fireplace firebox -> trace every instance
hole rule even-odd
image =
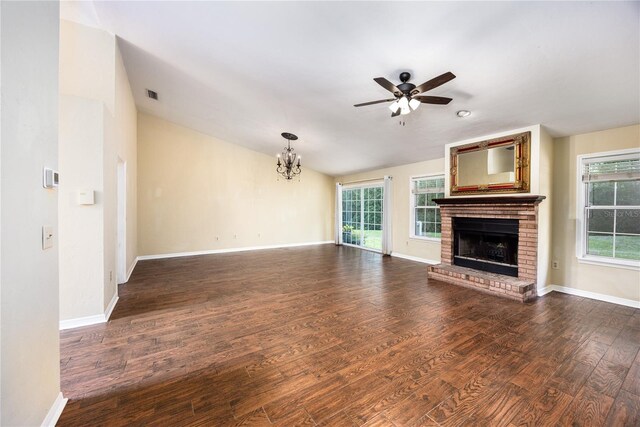
[[[459,217],[453,218],[454,252],[453,263],[458,266],[471,268],[484,271],[518,277],[518,241],[519,225],[517,219],[476,218]]]

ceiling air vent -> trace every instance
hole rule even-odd
[[[147,89],[147,96],[152,99],[157,100],[158,100],[158,96],[157,92],[156,92],[152,90]]]

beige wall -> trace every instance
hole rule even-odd
[[[41,243],[42,225],[52,225],[56,235],[58,190],[42,188],[42,166],[57,168],[58,108],[58,51],[59,11],[57,2],[1,2],[1,121],[1,227],[0,345],[1,353],[0,426],[40,426],[60,392],[58,312],[58,239],[54,236],[54,246],[43,251]]]
[[[397,255],[405,255],[425,259],[436,263],[440,261],[440,241],[410,238],[410,180],[412,176],[418,176],[436,174],[444,174],[444,158],[405,165],[338,177],[335,181],[345,183],[378,178],[382,179],[386,175],[393,177],[392,198],[393,211],[392,215],[393,233],[393,253]]]
[[[640,126],[636,125],[562,138],[554,139],[553,191],[554,195],[552,258],[559,261],[561,268],[551,271],[553,284],[630,300],[640,302],[640,271],[611,266],[593,265],[579,262],[576,256],[576,210],[577,182],[576,171],[577,155],[640,147]]]
[[[637,125],[552,140],[543,127],[539,126],[507,132],[511,133],[530,130],[532,134],[532,171],[531,181],[532,193],[548,197],[539,205],[538,288],[541,289],[549,285],[557,285],[636,302],[640,302],[640,271],[630,269],[581,263],[576,259],[576,165],[577,155],[640,147],[640,126]],[[336,182],[347,182],[378,178],[388,175],[393,176],[393,250],[395,254],[412,256],[436,262],[440,261],[440,243],[410,238],[410,200],[409,181],[411,176],[436,173],[444,170],[445,159],[434,160],[339,177]],[[559,261],[560,269],[550,269],[552,259]],[[464,144],[474,141],[466,140],[452,145]],[[481,140],[489,137],[481,137],[474,140]]]
[[[113,114],[115,107],[114,85],[115,75],[115,69],[114,65],[115,49],[114,37],[103,30],[63,19],[60,23],[60,70],[61,74],[59,83],[60,93],[67,95],[103,101],[108,110]]]
[[[435,160],[410,164],[339,177],[336,181],[343,183],[383,177],[387,175],[393,176],[393,253],[397,255],[406,255],[420,258],[436,263],[441,262],[440,241],[427,240],[410,237],[410,180],[412,176],[428,175],[436,173],[444,174],[446,160],[443,158]],[[552,140],[540,125],[529,127],[447,144],[443,152],[448,152],[451,147],[526,131],[531,131],[531,181],[532,193],[547,196],[539,206],[539,210],[538,277],[538,287],[542,288],[550,284],[550,272],[551,220],[552,204],[551,171],[553,162],[552,147]],[[482,158],[484,167],[483,173],[486,177],[487,157],[485,152]],[[446,187],[448,184],[448,176],[445,176]]]
[[[61,179],[59,212],[61,233],[60,268],[60,317],[63,321],[86,317],[103,315],[109,304],[117,294],[117,166],[119,160],[127,164],[126,217],[127,226],[125,271],[132,267],[137,256],[137,183],[136,179],[137,159],[137,113],[126,73],[114,35],[100,29],[62,19],[60,31],[60,170],[65,179]],[[78,205],[76,198],[77,192],[84,189],[95,190],[95,205]]]
[[[289,182],[278,180],[275,170],[275,158],[231,144],[146,114],[138,115],[138,247],[140,255],[149,255],[325,241],[333,239],[332,224],[333,219],[334,187],[332,178],[304,167],[300,179]]]
[[[102,208],[104,197],[102,192],[103,184],[103,134],[105,110],[102,102],[74,96],[60,95],[59,148],[59,167],[62,178],[58,189],[59,195],[60,288],[60,311],[61,319],[77,318],[102,313],[103,295],[96,290],[102,286],[104,274],[103,258],[104,254],[103,241],[103,229],[104,213]],[[84,206],[77,205],[77,192],[82,189],[93,189],[96,193],[96,204]]]

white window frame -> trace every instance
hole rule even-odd
[[[374,180],[364,183],[357,183],[345,184],[342,186],[342,190],[348,190],[358,188],[363,190],[366,188],[373,188],[380,187],[384,188],[384,180]],[[349,243],[342,242],[343,245],[357,248],[377,253],[382,253],[382,250],[371,248],[361,245],[356,245]],[[365,200],[361,199],[361,219],[364,218],[364,201]],[[360,231],[364,234],[363,224],[365,222],[361,221],[361,226]],[[383,201],[385,196],[383,195]],[[342,215],[342,209],[341,212]]]
[[[582,180],[583,167],[586,160],[593,161],[605,161],[613,157],[620,160],[636,157],[640,151],[640,149],[629,149],[587,154],[577,156],[576,175],[576,256],[579,263],[600,265],[616,267],[636,270],[640,269],[640,261],[598,256],[587,253],[587,236],[586,221],[585,217],[588,187]],[[637,206],[627,206],[634,209]]]
[[[413,192],[414,182],[424,179],[441,178],[439,177],[446,178],[443,172],[437,172],[439,173],[434,173],[411,176],[409,180],[409,199],[410,207],[409,211],[410,215],[409,222],[409,229],[410,233],[409,238],[419,240],[434,242],[441,242],[441,238],[429,237],[423,236],[419,236],[415,234],[415,198]],[[445,186],[446,188],[446,181]]]

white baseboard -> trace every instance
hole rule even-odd
[[[68,400],[67,398],[64,398],[61,391],[56,398],[53,404],[47,414],[41,425],[43,427],[55,427],[56,424]]]
[[[104,314],[95,315],[83,317],[64,320],[60,320],[59,325],[59,329],[63,330],[75,328],[97,324],[106,322]]]
[[[587,298],[607,302],[630,307],[635,308],[640,308],[640,301],[636,301],[628,299],[616,297],[608,295],[586,291],[574,288],[557,285],[550,285],[538,291],[538,296],[544,295],[552,291],[555,291],[563,293]]]
[[[139,259],[137,256],[134,260],[134,261],[132,264],[128,269],[126,276],[125,283],[128,282],[136,266]]]
[[[554,291],[554,285],[550,285],[548,286],[543,288],[539,288],[537,291],[537,295],[539,296],[543,296],[553,291]]]
[[[271,249],[306,246],[324,244],[335,244],[333,240],[329,241],[324,241],[301,243],[288,244],[259,246],[223,249],[208,250],[187,252],[171,253],[152,255],[146,255],[138,256],[137,260],[146,260],[193,256],[214,254],[238,252]]]
[[[106,309],[105,311],[104,318],[104,322],[108,321],[119,299],[119,297],[116,292]]]
[[[59,329],[63,330],[98,324],[107,322],[109,319],[113,310],[115,307],[119,298],[117,294],[115,294],[110,302],[107,307],[104,314],[95,315],[78,318],[63,320],[59,321]]]
[[[440,264],[440,261],[433,260],[412,256],[403,254],[395,252],[392,252],[391,256],[409,260],[413,261],[427,264],[432,265]]]

